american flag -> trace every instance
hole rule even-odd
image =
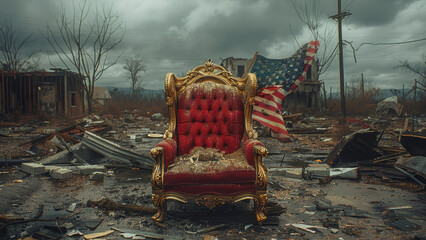
[[[306,76],[308,70],[315,58],[315,54],[319,45],[319,41],[311,41],[303,46],[291,57],[284,59],[268,59],[260,55],[258,55],[252,68],[251,72],[256,74],[259,92],[254,99],[255,103],[253,110],[253,119],[265,126],[269,127],[272,131],[273,136],[280,141],[285,142],[291,141],[284,123],[281,112],[282,102],[284,98],[298,87]]]

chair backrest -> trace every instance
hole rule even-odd
[[[255,137],[255,132],[252,127],[252,120],[251,115],[254,96],[257,88],[255,74],[249,74],[244,78],[234,78],[230,72],[218,65],[214,65],[212,61],[208,60],[204,65],[199,66],[188,72],[187,76],[180,78],[170,73],[166,75],[165,86],[170,117],[169,128],[165,134],[164,138],[172,138],[177,141],[178,151],[178,155],[188,154],[195,147],[215,148],[228,154],[234,152],[240,148],[242,137],[250,138]]]
[[[179,149],[178,154],[180,155],[189,153],[192,148],[196,147],[215,148],[228,154],[233,152],[239,149],[244,132],[244,110],[243,99],[240,93],[234,87],[209,81],[197,84],[193,84],[182,91],[178,96],[177,109],[177,138]]]

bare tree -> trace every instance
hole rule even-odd
[[[320,46],[316,54],[317,61],[318,67],[318,76],[326,72],[335,58],[337,51],[337,45],[332,43],[335,36],[335,28],[330,28],[327,21],[320,20],[321,12],[315,0],[304,0],[301,5],[297,4],[301,2],[301,1],[292,0],[292,4],[295,11],[299,19],[304,25],[308,27],[310,33],[312,38],[320,41]],[[290,25],[290,29],[296,42],[300,46],[299,42]]]
[[[44,70],[40,67],[40,63],[41,57],[38,55],[31,57],[27,62],[25,66],[25,70],[29,72],[43,71]]]
[[[92,100],[95,83],[107,69],[116,64],[123,51],[114,56],[111,55],[111,51],[117,48],[124,38],[125,30],[119,17],[113,11],[112,7],[99,9],[96,7],[93,11],[91,5],[85,1],[77,7],[73,2],[73,13],[71,17],[66,16],[68,11],[63,7],[56,20],[56,28],[54,31],[48,24],[47,28],[46,37],[51,46],[63,65],[70,70],[76,71],[82,78],[85,94],[86,92],[89,113],[93,112],[92,105]]]
[[[28,43],[28,42],[34,34],[30,34],[22,39],[19,33],[16,33],[11,22],[4,21],[0,29],[0,52],[2,56],[0,59],[1,68],[5,71],[19,71],[24,70],[24,66],[27,64],[30,59],[36,52],[36,51],[31,52],[25,55],[22,51],[23,46]]]
[[[146,70],[146,66],[142,64],[142,59],[140,58],[130,58],[126,60],[126,64],[122,67],[127,71],[131,83],[132,91],[132,95],[134,95],[136,89],[140,86],[142,82],[140,78],[138,76],[141,71],[145,71]]]
[[[399,65],[396,66],[396,68],[399,68],[407,70],[421,77],[421,78],[424,82],[426,79],[426,56],[424,55],[422,55],[422,59],[420,62],[414,63],[410,63],[406,60],[402,61],[400,61]]]

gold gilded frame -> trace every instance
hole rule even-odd
[[[257,221],[260,223],[267,218],[263,213],[263,209],[267,201],[267,196],[266,192],[267,184],[266,168],[262,162],[263,158],[267,156],[268,152],[266,148],[260,145],[256,145],[253,152],[254,165],[256,173],[255,188],[254,192],[249,192],[232,195],[213,195],[209,194],[191,195],[186,195],[175,192],[164,192],[164,184],[163,179],[165,171],[164,166],[164,149],[161,147],[156,147],[151,150],[151,154],[156,160],[153,170],[152,179],[152,199],[153,203],[157,209],[157,213],[151,218],[156,221],[163,221],[165,214],[165,210],[164,205],[166,200],[176,200],[185,203],[192,201],[199,205],[203,205],[210,209],[212,209],[218,205],[227,202],[233,203],[249,199],[254,200]],[[190,84],[199,83],[210,81],[220,84],[225,84],[233,87],[242,95],[244,103],[244,117],[246,134],[249,140],[257,138],[257,134],[252,125],[252,110],[257,87],[257,82],[255,74],[249,74],[244,78],[236,78],[222,66],[216,65],[210,59],[205,62],[205,65],[201,65],[188,72],[185,77],[180,78],[171,73],[167,74],[165,80],[165,87],[170,118],[169,123],[169,127],[165,132],[164,139],[173,139],[176,128],[176,105],[179,94]]]

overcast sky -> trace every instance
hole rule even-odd
[[[163,88],[165,73],[172,72],[180,75],[211,58],[216,63],[220,64],[221,60],[228,57],[251,58],[255,51],[268,58],[286,58],[299,49],[294,37],[302,44],[311,40],[308,30],[297,17],[290,0],[167,0],[123,0],[119,1],[89,1],[94,6],[111,6],[120,18],[126,31],[125,37],[119,49],[113,51],[111,55],[119,55],[120,50],[125,49],[124,53],[117,64],[104,73],[101,79],[96,82],[96,86],[130,87],[123,66],[127,58],[134,57],[141,57],[148,70],[140,75],[144,82],[143,87],[153,89]],[[349,11],[353,14],[343,21],[343,39],[352,42],[355,49],[362,43],[392,43],[426,38],[426,0],[342,0],[342,9]],[[395,68],[399,61],[420,62],[426,51],[426,40],[413,43],[396,45],[364,45],[355,53],[358,60],[355,64],[350,46],[345,46],[344,55],[345,80],[349,82],[354,79],[359,78],[361,74],[375,86],[383,89],[390,88],[399,88],[411,86],[416,76]],[[49,44],[43,36],[47,24],[54,26],[56,17],[63,5],[71,17],[73,13],[71,1],[45,0],[0,0],[0,15],[3,21],[7,20],[12,22],[17,32],[24,36],[31,33],[35,33],[30,43],[25,46],[24,52],[40,51],[41,68],[50,69],[49,59],[57,67],[64,67],[55,57]],[[317,0],[321,13],[321,24],[335,30],[335,39],[330,48],[334,47],[337,41],[337,24],[328,17],[337,13],[337,0]],[[337,57],[333,64],[321,78],[327,86],[337,90],[339,81]],[[291,33],[290,26],[296,36]],[[81,2],[75,1],[77,5]]]

